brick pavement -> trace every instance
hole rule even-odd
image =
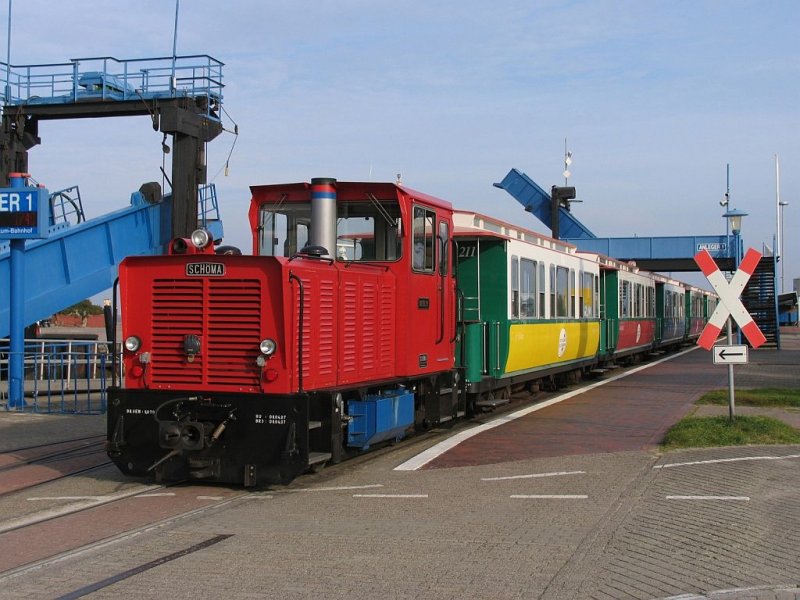
[[[656,431],[636,437],[637,448],[611,452],[599,450],[556,456],[513,456],[514,460],[408,472],[391,470],[431,443],[426,437],[305,477],[286,488],[277,487],[201,517],[176,521],[10,578],[0,577],[0,598],[54,598],[224,533],[233,535],[222,543],[151,569],[93,593],[91,598],[332,598],[373,597],[425,599],[488,598],[596,599],[651,598],[690,600],[800,600],[800,446],[705,449],[660,454],[649,445]],[[743,368],[741,380],[794,383],[798,355],[791,350],[766,356],[748,372]],[[581,422],[550,419],[550,426],[573,426],[570,438],[579,439]],[[657,373],[650,379],[666,393],[673,392]],[[601,418],[587,414],[584,423],[600,429]],[[601,402],[587,402],[583,410],[605,408]],[[617,436],[630,437],[630,428],[617,428]],[[631,395],[636,389],[627,385],[620,390]]]
[[[800,455],[800,447],[697,450],[659,455],[640,451],[524,460],[501,464],[410,472],[392,471],[392,467],[416,450],[406,446],[302,479],[287,487],[261,492],[208,515],[174,522],[5,581],[0,576],[0,598],[53,598],[222,534],[233,536],[219,544],[136,575],[92,594],[92,598],[314,598],[380,597],[426,599],[579,599],[699,597],[717,598],[715,590],[741,589],[721,597],[732,599],[800,598],[798,577],[800,509],[796,490],[800,484],[800,458],[696,464],[666,468],[662,465],[721,459]],[[748,501],[672,500],[668,496],[689,494],[747,496]],[[524,475],[562,473],[534,479]]]

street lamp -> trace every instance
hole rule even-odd
[[[734,263],[732,272],[738,270],[741,253],[741,241],[740,234],[741,232],[742,218],[749,214],[738,209],[730,209],[722,216],[726,218],[733,237],[734,251]],[[727,343],[732,345],[732,319],[729,315],[727,323]],[[729,365],[729,382],[732,390],[732,384],[733,374],[732,365]],[[737,331],[737,343],[741,344],[741,331]],[[733,417],[733,411],[731,408],[731,420]]]
[[[749,215],[747,213],[738,209],[731,209],[722,216],[729,220],[730,228],[733,234],[737,235],[741,232],[741,228],[742,218]]]
[[[734,239],[734,245],[735,249],[734,256],[734,271],[738,268],[740,253],[740,238],[742,218],[749,215],[747,213],[738,209],[730,209],[723,215],[726,219]]]

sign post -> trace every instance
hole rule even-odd
[[[8,239],[10,243],[10,289],[9,293],[10,317],[9,378],[8,409],[24,408],[24,339],[25,323],[24,305],[25,239],[45,238],[48,234],[49,216],[49,194],[45,188],[26,186],[28,174],[18,173],[9,173],[10,188],[0,189],[0,239]]]
[[[767,340],[740,300],[740,295],[759,262],[762,254],[751,248],[747,252],[738,269],[729,282],[725,278],[707,250],[702,250],[695,255],[694,259],[718,295],[720,301],[708,321],[698,341],[698,345],[708,350],[713,350],[713,364],[728,364],[729,400],[729,417],[732,421],[735,416],[734,363],[742,364],[747,362],[747,346],[733,346],[732,331],[732,320],[735,320],[753,348],[757,348]],[[727,346],[714,346],[714,342],[719,338],[722,326],[725,322],[727,330]]]

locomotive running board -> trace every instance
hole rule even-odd
[[[309,452],[308,459],[308,465],[311,466],[317,464],[326,462],[332,458],[332,454],[325,452]]]

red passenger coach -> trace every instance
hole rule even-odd
[[[249,218],[253,233],[253,256],[216,254],[209,239],[173,240],[169,256],[127,258],[120,267],[126,381],[124,388],[112,388],[109,401],[109,455],[124,472],[169,480],[191,478],[253,485],[287,480],[315,465],[338,460],[378,442],[403,437],[410,427],[430,424],[454,417],[461,409],[456,391],[455,344],[455,285],[450,248],[452,209],[448,203],[397,185],[382,183],[341,183],[327,178],[305,183],[253,187]]]
[[[687,285],[686,292],[687,337],[690,339],[695,339],[699,337],[705,326],[707,319],[707,305],[711,295],[709,291],[692,286]]]
[[[601,336],[599,356],[602,362],[617,360],[628,357],[632,360],[637,356],[650,352],[654,347],[656,330],[656,294],[655,283],[651,273],[639,270],[634,263],[621,261],[602,255],[586,252],[581,254],[588,259],[598,263],[600,267],[600,295],[603,325]]]

